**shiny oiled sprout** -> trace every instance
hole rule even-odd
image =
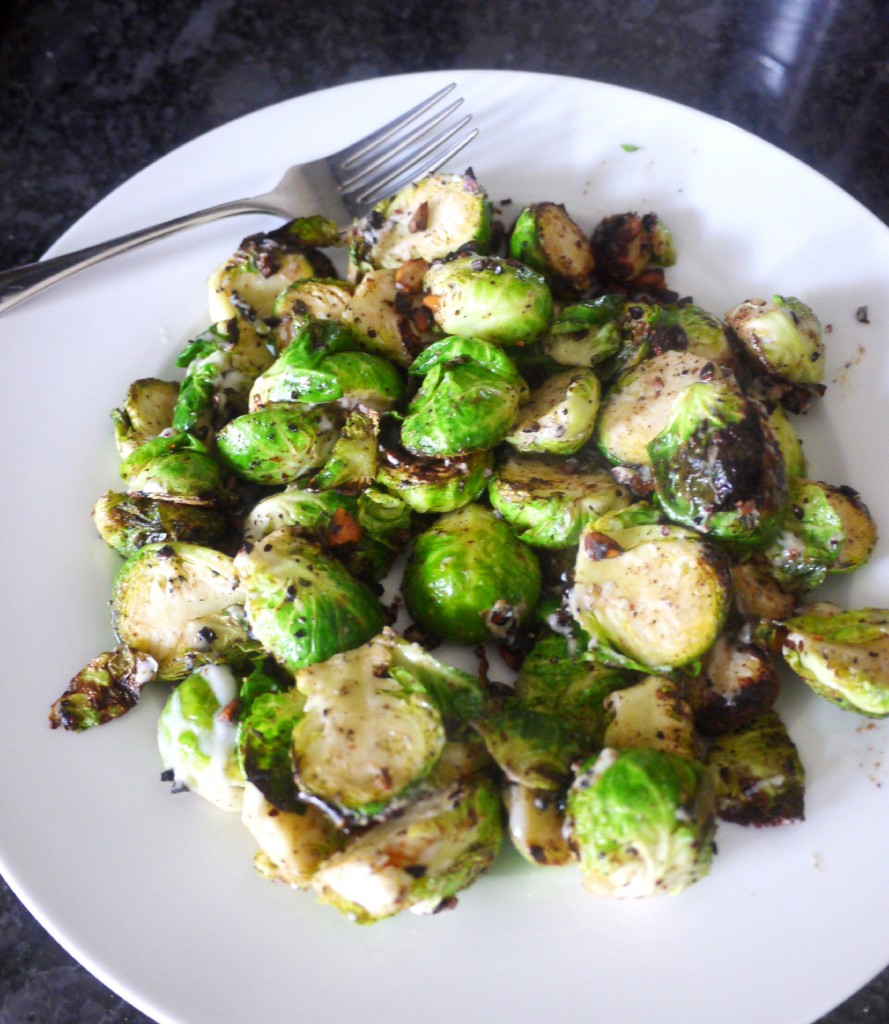
[[[507,813],[507,832],[515,847],[524,859],[537,866],[563,866],[576,863],[578,857],[563,834],[565,815],[563,794],[553,790],[537,790],[512,782],[505,782],[502,789],[503,800]]]
[[[632,685],[610,693],[604,700],[606,722],[603,740],[604,747],[619,749],[636,747],[661,750],[687,758],[693,758],[698,754],[692,710],[675,681],[662,676],[651,675]]]
[[[151,655],[121,645],[92,659],[70,682],[65,692],[53,703],[50,713],[50,724],[52,728],[62,727],[71,731],[79,731],[108,722],[124,714],[138,702],[143,687],[156,677],[157,663]]]
[[[486,778],[457,783],[412,802],[400,817],[376,825],[348,844],[345,850],[324,860],[311,881],[322,903],[329,904],[361,924],[373,923],[409,908],[416,913],[428,913],[453,904],[457,893],[472,884],[495,860],[502,842],[501,804],[496,784]]]
[[[548,286],[542,276],[519,262],[492,256],[468,255],[432,264],[424,276],[425,304],[432,310],[436,323],[445,334],[476,338],[503,345],[526,344],[534,341],[550,327],[553,317],[553,299]]]
[[[242,820],[261,849],[254,858],[254,865],[258,873],[272,881],[279,881],[299,889],[310,888],[311,879],[321,862],[345,846],[346,835],[333,824],[325,814],[313,806],[303,805],[297,810],[282,810],[270,803],[256,786],[248,782],[244,789]]]
[[[676,894],[708,874],[712,862],[715,825],[715,792],[708,770],[699,762],[656,749],[630,748],[618,751],[608,748],[584,764],[567,795],[566,833],[579,855],[584,887],[595,895],[622,898],[639,898],[665,893]]]
[[[158,679],[175,683],[203,664],[236,660],[257,647],[250,635],[243,614],[244,593],[239,586],[232,559],[216,550],[182,542],[145,545],[125,562],[115,578],[112,597],[112,624],[121,643],[151,656],[157,661]]]
[[[413,535],[414,529],[413,516],[411,507],[399,497],[372,485],[360,494],[357,501],[357,517],[359,524],[370,537],[383,543],[396,552],[403,550]]]
[[[813,610],[778,624],[775,633],[775,644],[788,666],[818,694],[842,708],[871,718],[882,718],[889,715],[889,611],[877,607],[857,610],[829,612]]]
[[[239,417],[227,424],[217,436],[217,447],[220,461],[237,476],[250,482],[273,486],[289,484],[323,467],[337,438],[342,415],[336,407],[307,408],[299,404],[280,402]]]
[[[400,653],[398,637],[386,632],[361,646],[300,670],[296,675],[296,687],[307,699],[292,733],[294,776],[301,797],[316,804],[338,821],[361,825],[400,812],[421,781],[428,775],[443,750],[445,735],[443,716],[422,677]],[[425,665],[427,675],[434,674],[434,663]]]
[[[282,812],[299,812],[305,806],[299,799],[294,778],[292,737],[294,728],[303,716],[306,700],[305,695],[294,687],[260,693],[242,712],[238,726],[237,742],[239,759],[245,780],[260,792],[265,801]]]
[[[686,351],[688,347],[687,337],[680,323],[676,309],[657,303],[632,301],[624,303],[619,320],[621,343],[614,355],[598,365],[597,372],[604,382],[611,382],[632,370],[651,357],[670,351]],[[713,361],[699,356],[708,363]]]
[[[238,696],[238,681],[231,669],[221,665],[205,665],[179,683],[169,696],[158,722],[158,745],[162,764],[172,783],[174,791],[188,790],[198,794],[222,810],[239,813],[242,806],[244,779],[238,758],[237,743],[237,726],[232,716],[232,708]]]
[[[377,204],[368,216],[356,224],[352,231],[351,257],[355,271],[359,274],[369,268],[396,269],[409,260],[420,258],[430,262],[470,245],[477,251],[485,252],[491,238],[492,210],[490,201],[471,173],[465,175],[449,174],[430,175]]]
[[[472,644],[494,639],[509,641],[529,618],[539,598],[541,582],[540,567],[534,552],[515,537],[508,525],[482,506],[471,504],[441,517],[417,538],[405,569],[402,591],[408,611],[426,630],[443,639]]]
[[[542,340],[543,352],[557,363],[568,366],[595,367],[615,357],[624,343],[620,325],[626,304],[625,296],[608,294],[595,299],[566,306],[558,311],[549,330]]]
[[[788,503],[783,513],[778,534],[764,550],[763,555],[774,578],[784,590],[799,594],[815,589],[823,582],[829,569],[836,560],[844,538],[842,520],[827,497],[825,485],[802,478],[794,478],[790,482]]]
[[[608,471],[584,461],[511,454],[502,459],[488,487],[488,494],[492,505],[513,528],[523,541],[536,547],[551,548],[576,547],[584,527],[609,511],[627,505],[630,500],[628,491],[616,483]]]
[[[247,616],[252,632],[279,663],[292,672],[358,646],[379,632],[383,624],[383,609],[370,588],[350,575],[343,565],[318,545],[304,538],[297,528],[286,526],[269,533],[260,543],[246,546],[235,557],[234,564],[244,596]]]
[[[509,255],[514,259],[521,261],[548,279],[551,286],[557,294],[579,294],[585,292],[592,283],[595,270],[595,260],[592,247],[584,232],[568,214],[563,205],[550,202],[540,202],[525,208],[520,212],[512,229],[509,241]]]
[[[399,497],[416,512],[439,514],[452,511],[478,499],[485,492],[493,467],[493,456],[490,450],[480,449],[468,452],[464,455],[445,458],[432,458],[414,455],[393,446],[387,446],[381,454],[377,475],[377,482],[391,493]]]
[[[828,569],[829,574],[850,572],[862,566],[868,561],[877,541],[877,528],[873,517],[857,491],[845,485],[837,487],[828,484],[820,483],[828,502],[839,517],[843,534],[843,539],[834,562]]]
[[[728,368],[734,373],[739,369],[739,356],[730,339],[730,333],[725,322],[715,315],[692,303],[683,302],[670,310],[683,334],[685,341],[684,349],[707,360]]]
[[[717,814],[719,818],[739,824],[759,827],[779,825],[804,819],[805,770],[796,747],[779,715],[770,710],[745,726],[718,736],[709,747],[706,760],[715,781]]]
[[[528,453],[546,453],[560,455],[574,455],[589,441],[594,431],[601,393],[600,381],[591,370],[576,368],[559,372],[550,377],[532,393],[530,400],[521,410],[517,421],[505,440],[520,451]]]
[[[653,212],[640,216],[634,212],[605,217],[595,228],[591,239],[598,271],[607,278],[617,282],[629,282],[638,277],[649,267],[669,267],[675,263],[676,256],[671,233]]]
[[[377,477],[378,465],[378,447],[379,413],[359,406],[348,412],[345,422],[325,464],[312,481],[312,485],[321,491],[335,489],[345,493],[358,494],[368,487]]]
[[[186,433],[172,431],[145,442],[133,451],[121,464],[120,472],[127,485],[127,493],[134,496],[150,497],[200,506],[214,506],[225,502],[226,491],[220,467],[204,445],[198,438]]]
[[[698,730],[707,735],[717,735],[743,726],[772,709],[780,691],[780,681],[772,655],[765,646],[746,640],[731,632],[724,632],[702,660],[700,673],[693,677],[688,687],[688,699],[693,711],[695,724]]]
[[[692,532],[678,527],[644,526],[614,531],[609,535],[587,528],[579,544],[570,608],[578,624],[591,636],[591,651],[597,660],[642,671],[663,673],[690,663],[706,654],[722,630],[730,604],[730,575],[723,555]]]
[[[129,557],[146,544],[170,541],[182,541],[215,548],[223,544],[231,533],[232,529],[227,517],[216,509],[174,501],[108,491],[96,502],[92,514],[98,532],[109,545],[125,557]]]
[[[299,328],[300,320],[307,315],[317,319],[343,321],[345,310],[352,297],[355,288],[350,282],[332,278],[305,278],[288,285],[276,298],[272,311],[272,317],[281,318],[283,322],[277,326],[275,331],[280,347],[288,342],[293,330]]]
[[[154,378],[143,378],[131,383],[122,407],[112,410],[111,415],[114,425],[115,440],[120,455],[123,460],[143,443],[157,436],[172,426],[174,413],[179,392],[179,384]]]
[[[528,396],[528,387],[504,352],[496,346],[476,338],[449,337],[429,346],[411,365],[411,374],[425,377],[421,387],[408,406],[402,423],[401,443],[412,454],[438,458],[459,456],[478,449],[489,449],[499,444],[511,429],[519,404]]]
[[[742,396],[727,382],[702,380],[683,389],[673,400],[668,420],[659,434],[648,443],[647,450],[658,502],[672,521],[736,544],[761,546],[776,535],[788,495],[781,449],[759,404]]]

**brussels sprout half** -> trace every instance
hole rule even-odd
[[[635,748],[657,749],[687,758],[695,758],[697,751],[692,709],[683,696],[677,683],[665,677],[653,675],[646,677],[633,685],[613,691],[604,700],[606,719],[603,746],[616,749]]]
[[[617,751],[607,748],[584,765],[567,794],[566,832],[579,855],[584,886],[595,895],[628,898],[646,897],[662,893],[676,894],[708,874],[712,860],[715,825],[715,795],[709,772],[702,763],[659,750],[632,747]]]
[[[200,440],[190,434],[176,431],[169,431],[140,445],[121,464],[120,473],[126,482],[128,495],[142,497],[150,497],[200,506],[213,506],[224,502],[226,493],[220,467]]]
[[[443,639],[472,644],[492,639],[510,640],[521,625],[528,620],[539,598],[541,582],[540,567],[534,552],[517,539],[506,524],[486,508],[473,504],[442,516],[417,538],[405,569],[402,591],[408,611],[430,633]]]
[[[162,763],[171,777],[174,790],[187,789],[198,794],[222,810],[236,812],[241,811],[244,782],[237,751],[237,726],[230,715],[230,707],[238,698],[239,682],[229,668],[219,665],[205,665],[182,681],[170,694],[158,721],[158,745]]]
[[[544,277],[520,263],[491,256],[470,255],[433,264],[425,274],[423,284],[426,294],[424,302],[432,311],[437,324],[445,334],[483,339],[492,343],[505,345],[530,343],[550,327],[553,317],[553,299]]]
[[[585,367],[594,367],[616,357],[623,344],[620,324],[626,305],[625,296],[608,294],[595,299],[566,306],[559,310],[549,330],[542,340],[543,351],[549,358],[562,365]]]
[[[534,456],[509,455],[501,461],[488,487],[488,494],[492,505],[515,530],[522,541],[535,547],[554,548],[576,547],[584,527],[609,511],[630,504],[629,492],[616,483],[608,471],[578,461]]]
[[[509,242],[509,254],[513,259],[521,261],[548,279],[553,290],[559,294],[579,294],[587,290],[592,283],[595,270],[595,260],[592,247],[582,230],[568,214],[563,205],[550,202],[541,202],[525,208],[520,212],[512,229]]]
[[[780,521],[780,531],[762,553],[772,575],[783,589],[795,593],[804,593],[814,589],[823,582],[829,569],[836,559],[844,537],[841,520],[826,495],[826,485],[800,478],[790,480],[788,503]]]
[[[421,297],[400,287],[398,270],[371,270],[361,279],[344,313],[344,321],[354,333],[361,348],[385,357],[401,367],[408,367],[417,354],[437,336],[433,332],[434,323],[431,311],[421,303]]]
[[[440,514],[458,509],[478,499],[485,490],[492,472],[493,456],[489,450],[480,449],[461,456],[436,459],[413,455],[390,446],[384,449],[381,456],[377,476],[378,483],[391,493],[399,497],[416,512]]]
[[[117,448],[122,459],[127,458],[137,447],[160,434],[172,426],[180,387],[178,383],[165,381],[154,378],[143,378],[132,383],[129,388],[123,406],[111,411]]]
[[[530,400],[520,413],[517,421],[505,440],[521,452],[566,455],[575,454],[587,443],[593,434],[601,393],[600,381],[591,370],[577,368],[558,372],[550,377],[532,393]]]

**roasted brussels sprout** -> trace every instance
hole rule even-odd
[[[349,843],[343,851],[325,859],[311,880],[321,903],[330,904],[359,923],[369,924],[409,908],[416,913],[428,913],[453,904],[456,893],[470,885],[495,859],[502,841],[501,804],[495,783],[485,779],[457,783],[412,802],[400,817],[380,823]]]
[[[549,330],[542,340],[543,352],[556,363],[569,366],[594,367],[614,358],[624,344],[620,324],[627,300],[622,296],[608,294],[595,299],[566,306],[559,310]]]
[[[366,267],[395,269],[413,259],[435,260],[468,246],[479,252],[485,252],[491,237],[493,207],[471,172],[462,175],[452,174],[430,175],[376,205],[369,215],[353,227],[351,255],[354,267],[360,274]]]
[[[730,338],[730,333],[725,322],[715,315],[692,303],[684,301],[674,307],[670,307],[670,311],[683,335],[685,344],[681,347],[695,355],[729,369],[734,373],[738,372],[740,360]]]
[[[798,298],[774,295],[771,301],[750,298],[725,314],[726,321],[732,329],[750,363],[758,374],[766,397],[780,399],[794,411],[804,411],[812,395],[822,394],[825,368],[823,337],[820,323],[811,309]]]
[[[232,531],[226,515],[212,508],[109,491],[99,499],[93,509],[93,519],[102,538],[124,557],[129,557],[145,544],[169,541],[182,541],[214,548],[224,543]]]
[[[361,348],[385,357],[401,367],[408,367],[419,352],[434,339],[432,311],[422,304],[420,295],[400,287],[398,270],[370,270],[361,279],[344,313],[344,321],[354,333]]]
[[[692,708],[696,727],[705,735],[717,735],[743,726],[772,709],[779,694],[780,686],[777,670],[770,653],[764,646],[742,639],[733,633],[725,632],[720,637],[702,660],[700,673],[692,679],[688,688],[688,698]]]
[[[299,798],[294,779],[292,736],[295,727],[303,716],[306,698],[300,690],[292,686],[288,688],[277,687],[259,694],[242,710],[237,737],[239,757],[245,780],[260,791],[265,801],[282,812],[300,812],[305,806]]]
[[[723,555],[691,532],[677,527],[645,526],[614,531],[610,536],[589,527],[581,537],[575,570],[575,584],[570,597],[570,608],[577,622],[591,636],[591,651],[597,660],[639,670],[660,673],[694,662],[710,648],[723,628],[730,601],[730,575]]]
[[[829,503],[840,520],[843,538],[834,561],[828,568],[828,573],[845,573],[855,570],[867,562],[877,541],[877,528],[869,510],[856,490],[847,486],[836,487],[819,482]]]
[[[379,632],[383,625],[383,609],[369,587],[352,577],[344,567],[315,544],[305,539],[296,527],[284,526],[268,534],[261,543],[248,545],[235,556],[234,564],[244,595],[247,616],[252,632],[277,661],[292,672],[358,646]]]
[[[520,413],[517,421],[506,439],[512,446],[523,452],[568,455],[576,454],[589,440],[593,434],[601,393],[600,381],[591,370],[578,368],[559,372],[550,377],[532,393],[530,400]]]
[[[417,513],[443,513],[452,511],[476,500],[485,490],[492,472],[493,456],[489,450],[479,449],[460,456],[436,459],[412,455],[394,446],[387,446],[381,456],[376,480],[391,493],[398,496]]]
[[[179,384],[152,378],[143,378],[132,383],[129,388],[123,406],[111,411],[117,448],[122,459],[127,458],[135,448],[157,436],[172,426],[179,390]]]
[[[233,660],[255,649],[242,614],[244,595],[239,586],[232,559],[216,550],[182,542],[145,545],[125,562],[116,576],[112,598],[112,620],[117,637],[122,643],[156,659],[158,679],[175,682],[183,678],[200,665]]]
[[[429,632],[443,639],[472,644],[492,639],[509,640],[530,616],[539,597],[541,582],[539,563],[533,551],[517,539],[506,524],[485,508],[472,504],[443,516],[417,538],[405,569],[402,591],[408,611]]]
[[[720,735],[709,746],[706,762],[715,780],[717,814],[719,818],[743,825],[768,826],[804,820],[805,772],[796,747],[777,713],[770,710],[743,727]]]
[[[640,216],[634,212],[605,217],[595,228],[591,239],[598,272],[614,282],[625,283],[637,278],[649,267],[669,267],[675,263],[675,253],[671,233],[653,212]]]
[[[322,469],[312,480],[312,485],[320,490],[336,489],[342,492],[356,494],[368,487],[377,478],[378,458],[379,413],[359,406],[349,412],[341,431]]]
[[[609,511],[629,504],[629,493],[614,481],[608,471],[582,460],[564,460],[535,456],[509,455],[501,461],[488,487],[490,503],[514,529],[523,541],[536,547],[551,548],[575,547],[585,526]]]
[[[679,892],[709,873],[713,852],[712,840],[715,828],[715,801],[713,784],[708,771],[702,763],[659,750],[646,748],[606,749],[585,763],[567,794],[566,832],[580,859],[584,886],[595,895],[632,898]]]
[[[151,655],[122,645],[101,654],[89,662],[70,682],[65,692],[53,703],[50,713],[51,728],[63,727],[71,731],[82,731],[92,726],[106,723],[124,714],[138,702],[143,686],[155,678],[158,664]]]
[[[872,718],[881,718],[889,715],[889,611],[875,608],[845,611],[818,608],[778,624],[775,631],[775,644],[789,667],[817,693],[844,709]]]
[[[272,311],[272,316],[283,320],[276,328],[275,333],[280,349],[290,342],[293,330],[299,330],[301,321],[307,316],[322,320],[344,321],[344,314],[354,291],[354,286],[346,281],[328,278],[305,278],[288,285],[276,298]]]
[[[280,402],[233,419],[217,436],[217,447],[220,459],[225,466],[242,479],[270,486],[290,484],[324,466],[338,435],[342,415],[336,407],[307,408],[299,404]]]
[[[681,390],[674,398],[668,420],[659,434],[648,443],[647,450],[658,502],[672,521],[736,544],[760,546],[776,535],[787,497],[787,488],[781,451],[762,409],[725,382],[701,380]]]
[[[408,406],[402,425],[401,443],[412,454],[439,458],[458,456],[477,449],[489,449],[500,443],[512,427],[519,404],[528,395],[528,388],[507,356],[496,346],[480,339],[451,337],[432,344],[411,365],[411,374],[425,377],[421,387]]]
[[[127,484],[127,493],[133,496],[150,497],[200,506],[217,506],[225,500],[225,487],[219,466],[199,439],[189,434],[173,431],[146,441],[132,452],[121,464],[120,472]]]
[[[510,781],[503,784],[502,795],[508,818],[508,834],[519,853],[528,861],[537,866],[562,866],[575,863],[578,857],[568,843],[563,833],[565,815],[563,794],[552,790],[535,790]]]
[[[553,318],[553,302],[551,293],[543,277],[521,263],[492,256],[469,255],[447,261],[434,263],[424,275],[425,305],[432,310],[436,323],[446,334],[480,339],[500,345],[528,344],[549,328]]]
[[[595,260],[592,247],[581,229],[568,214],[563,205],[550,202],[541,202],[525,208],[520,213],[512,229],[509,242],[509,254],[511,258],[521,261],[548,279],[556,294],[581,294],[591,286],[595,269]]]
[[[695,758],[697,751],[692,710],[682,695],[677,682],[662,676],[648,676],[635,684],[612,692],[604,700],[606,722],[603,746],[618,749],[637,747],[662,750],[686,758]]]

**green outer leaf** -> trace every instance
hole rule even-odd
[[[255,697],[248,713],[241,718],[238,737],[239,754],[246,780],[256,786],[270,803],[282,811],[297,811],[303,806],[299,801],[293,774],[292,732],[297,723],[302,719],[305,697],[296,687],[282,692],[266,692]]]

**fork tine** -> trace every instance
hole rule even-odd
[[[449,117],[464,101],[460,97],[442,111],[425,121],[401,139],[394,145],[385,149],[379,154],[371,158],[369,163],[364,164],[359,168],[354,167],[357,159],[348,161],[348,166],[354,168],[354,173],[341,181],[340,186],[343,191],[349,191],[354,189],[358,182],[367,177],[383,165],[391,162],[392,158],[423,138],[430,131]]]
[[[346,170],[369,151],[386,141],[405,127],[420,117],[456,88],[456,83],[450,83],[422,102],[357,142],[331,155],[328,159],[339,172]]]
[[[414,155],[414,159],[401,165],[387,176],[371,183],[358,195],[347,197],[351,202],[363,206],[374,203],[390,194],[394,194],[410,183],[436,171],[472,141],[480,132],[475,128],[445,151],[437,154],[427,162],[418,167],[416,165],[426,156],[435,150],[471,119],[468,115],[453,129],[441,136],[433,143]]]

